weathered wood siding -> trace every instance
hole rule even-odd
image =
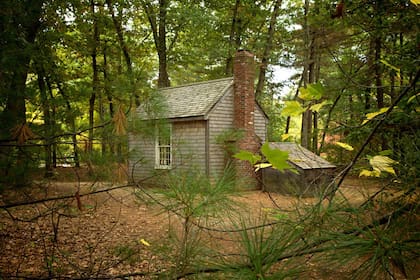
[[[192,168],[197,169],[211,176],[220,175],[224,170],[226,163],[226,152],[221,144],[217,143],[217,138],[223,133],[234,128],[233,122],[234,118],[234,102],[233,85],[227,89],[223,97],[216,103],[207,116],[206,120],[187,120],[183,121],[175,120],[172,121],[172,158],[173,166],[179,169],[184,169]],[[141,180],[154,174],[162,172],[166,172],[166,170],[155,169],[155,138],[152,136],[146,137],[139,134],[129,134],[130,160],[130,175],[133,174],[134,181]],[[267,131],[266,129],[268,120],[260,107],[256,103],[255,107],[254,118],[255,131],[263,143],[266,141]]]
[[[206,172],[206,153],[205,149],[206,135],[206,121],[187,121],[183,122],[174,122],[172,128],[173,161],[175,167],[176,166],[180,169],[186,169],[191,168]]]
[[[205,150],[206,132],[206,121],[188,121],[183,122],[172,122],[172,159],[173,167],[180,169],[194,168],[206,173],[206,154]],[[161,169],[155,169],[156,151],[154,136],[147,136],[140,134],[135,134],[129,133],[129,140],[130,153],[129,160],[129,171],[130,181],[138,181],[156,174],[162,173],[166,173],[167,170]],[[157,179],[153,179],[148,180],[149,183],[156,184],[163,178],[157,176]]]
[[[128,141],[129,149],[129,181],[136,181],[141,180],[152,175],[154,171],[155,161],[155,140],[153,136],[147,136],[137,133],[129,133]]]
[[[259,106],[255,103],[254,120],[255,132],[258,137],[260,138],[262,143],[264,143],[267,139],[267,130],[268,120],[266,116]]]
[[[233,92],[233,87],[230,87],[227,92],[219,102],[218,102],[209,115],[209,171],[210,175],[217,175],[223,172],[225,165],[226,161],[226,157],[225,152],[220,144],[217,143],[217,137],[226,131],[233,128],[234,109],[233,108],[234,97]]]

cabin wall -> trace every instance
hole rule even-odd
[[[128,139],[129,153],[129,176],[128,180],[132,182],[136,182],[152,175],[154,171],[155,159],[155,143],[154,136],[148,136],[143,134],[137,133],[129,133]]]
[[[205,172],[207,167],[206,162],[206,147],[205,149],[207,121],[184,121],[182,122],[172,122],[172,169],[182,170],[192,168]],[[148,179],[145,183],[157,185],[162,182],[162,175],[167,173],[168,170],[155,168],[156,153],[155,138],[153,135],[148,136],[140,134],[129,133],[129,140],[130,153],[129,158],[129,181],[139,181],[157,174],[159,175],[154,178]]]
[[[172,128],[173,162],[177,169],[185,169],[192,168],[205,173],[207,168],[206,165],[206,133],[207,121],[196,121],[174,122]]]
[[[259,104],[255,104],[254,127],[256,135],[261,139],[261,143],[263,143],[268,140],[267,139],[267,132],[268,120],[266,116],[258,105]]]
[[[218,137],[225,132],[233,128],[233,122],[234,114],[233,105],[234,99],[232,86],[229,90],[216,105],[209,115],[209,147],[208,151],[209,159],[209,175],[220,175],[223,171],[225,167],[227,158],[226,152],[221,144],[217,140]]]

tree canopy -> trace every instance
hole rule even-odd
[[[2,0],[0,6],[0,187],[28,185],[29,171],[43,168],[46,177],[51,176],[55,167],[65,164],[77,167],[85,164],[92,172],[96,166],[114,168],[103,161],[124,163],[129,152],[126,143],[128,125],[127,120],[137,105],[151,103],[158,88],[225,77],[232,75],[232,56],[237,49],[247,49],[254,53],[257,63],[256,96],[270,118],[269,141],[295,141],[318,154],[327,155],[330,160],[343,168],[341,180],[350,172],[362,176],[389,178],[393,188],[403,192],[405,196],[393,205],[389,218],[401,218],[408,208],[413,212],[413,194],[418,192],[420,168],[419,154],[420,100],[419,88],[420,64],[420,3],[414,0],[357,0],[353,1],[295,0],[208,0],[138,0]],[[294,69],[298,73],[283,83],[278,82],[278,67]],[[340,186],[340,181],[323,197],[331,199]],[[372,219],[371,229],[383,220]],[[413,242],[418,245],[418,237],[409,236]],[[402,274],[406,273],[404,267],[397,264]],[[284,94],[284,87],[290,91]]]

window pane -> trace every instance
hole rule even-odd
[[[157,167],[166,168],[171,166],[171,134],[172,130],[171,128],[171,124],[167,124],[167,125],[158,126],[157,128],[156,149],[156,163]]]

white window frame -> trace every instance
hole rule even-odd
[[[167,125],[169,129],[169,143],[163,143],[163,144],[159,141],[160,139],[160,135],[159,126],[156,126],[155,148],[155,169],[171,169],[172,167],[173,158],[172,151],[172,123],[167,123],[169,124],[165,124],[165,126]]]

